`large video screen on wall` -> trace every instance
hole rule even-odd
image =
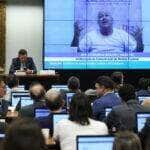
[[[150,11],[149,7],[150,5],[150,0],[44,0],[44,37],[43,60],[43,65],[44,69],[150,69]]]

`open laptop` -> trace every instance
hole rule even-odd
[[[21,97],[26,97],[26,98],[30,97],[29,92],[27,91],[19,91],[15,92],[11,92],[11,106],[16,107],[19,102],[21,99]]]
[[[140,112],[136,113],[136,126],[137,132],[141,132],[141,131],[145,125],[147,118],[150,118],[150,112]]]
[[[83,136],[77,136],[76,142],[77,144],[77,150],[99,150],[97,149],[106,150],[111,150],[113,149],[114,137],[112,136],[101,136],[97,135],[99,136],[95,135],[91,136],[92,135],[87,135]]]
[[[3,118],[0,117],[1,128],[0,135],[0,140],[3,140],[5,136],[5,131],[4,130],[6,126],[6,120],[7,119]]]
[[[67,108],[69,108],[72,98],[75,93],[66,93],[66,98],[67,104]]]
[[[5,133],[0,133],[0,140],[3,140],[5,137]]]
[[[29,97],[27,96],[23,97],[23,95],[20,99],[21,103],[21,107],[27,106],[33,104],[33,101],[29,95]]]
[[[66,85],[52,85],[51,88],[57,90],[58,91],[63,90],[67,91],[68,90],[68,86]]]
[[[108,115],[112,110],[112,108],[105,108],[105,117],[109,116]]]
[[[140,105],[145,99],[149,99],[150,101],[150,96],[138,96],[138,101],[139,99]]]
[[[57,123],[62,120],[64,119],[68,119],[69,115],[66,113],[53,113],[52,119],[53,121],[53,132],[55,128]]]
[[[50,114],[50,110],[47,108],[42,107],[40,108],[35,108],[34,110],[34,114],[35,118],[44,117],[48,116]]]

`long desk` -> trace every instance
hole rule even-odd
[[[27,90],[29,89],[29,85],[33,82],[36,82],[37,81],[44,85],[44,86],[46,90],[50,88],[52,84],[56,84],[59,83],[60,79],[59,77],[61,76],[59,74],[51,75],[43,75],[35,74],[31,74],[29,75],[17,75],[17,76],[19,79],[19,81],[21,85],[25,85],[25,89]],[[7,74],[0,74],[0,77],[2,77],[6,80],[9,75]]]

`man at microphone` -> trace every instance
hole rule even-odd
[[[25,74],[36,74],[37,72],[37,71],[36,67],[32,58],[27,56],[27,51],[25,49],[21,49],[20,51],[19,49],[18,56],[17,58],[13,58],[12,61],[9,72],[9,74],[13,74],[17,72],[15,71],[23,71],[27,73]]]

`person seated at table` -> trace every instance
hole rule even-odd
[[[91,106],[88,99],[86,95],[82,93],[76,93],[72,98],[72,100],[70,104],[69,117],[68,119],[64,119],[57,123],[55,128],[54,131],[54,138],[55,140],[60,142],[60,144],[61,150],[76,150],[76,136],[79,135],[106,135],[108,134],[108,130],[106,125],[105,124],[105,123],[98,121],[96,121],[90,118],[92,114],[92,111]]]
[[[139,134],[142,144],[142,146],[143,150],[149,150],[150,146],[150,117],[148,118],[147,119],[145,125],[142,130]]]
[[[6,80],[8,88],[7,91],[6,95],[5,100],[10,101],[11,97],[11,92],[21,91],[20,90],[18,86],[19,86],[19,79],[14,75],[10,75],[9,77],[8,75],[7,82]]]
[[[5,117],[8,110],[8,106],[11,104],[9,102],[5,100],[6,94],[6,85],[3,79],[0,79],[0,116],[4,116]]]
[[[118,71],[116,71],[111,74],[111,79],[114,81],[115,85],[114,91],[117,92],[118,92],[118,91],[120,88],[121,86],[122,88],[123,84],[124,80],[123,82],[124,78],[123,73]]]
[[[13,58],[12,61],[9,71],[9,74],[16,74],[14,73],[18,70],[26,72],[26,74],[33,74],[37,73],[37,70],[34,62],[32,58],[30,57],[28,57],[27,52],[25,49],[21,49],[18,53],[18,57],[17,58]]]
[[[75,77],[76,76],[72,76],[68,79],[67,83],[67,87],[68,85],[69,92],[76,93],[80,93],[81,92],[80,87],[80,82],[79,78]]]
[[[38,83],[34,83],[30,85],[30,89],[29,90],[30,96],[33,101],[33,104],[26,106],[23,107],[20,111],[21,118],[22,117],[34,117],[34,109],[38,107],[42,107],[45,106],[45,90],[43,86],[39,83],[37,82]]]
[[[67,111],[61,108],[64,106],[64,101],[60,92],[54,89],[51,89],[47,91],[46,96],[46,107],[50,110],[50,114],[46,117],[41,117],[37,118],[37,120],[39,124],[41,127],[42,128],[49,128],[52,132],[52,117],[53,113],[62,113]]]
[[[141,142],[139,138],[135,133],[127,131],[123,131],[125,132],[120,132],[116,134],[115,141],[113,146],[113,150],[142,150]]]
[[[13,122],[8,127],[7,132],[6,130],[6,135],[4,139],[3,148],[3,150],[46,150],[46,147],[44,138],[40,128],[37,123],[37,122],[33,120],[30,118],[21,118],[23,119],[18,119]]]
[[[119,90],[118,92],[120,97],[122,101],[122,104],[113,107],[111,112],[108,115],[106,119],[106,123],[111,133],[120,131],[121,130],[128,130],[135,131],[136,113],[139,112],[150,112],[150,107],[149,109],[144,107],[145,106],[140,105],[140,104],[136,99],[135,90],[133,85],[129,84],[124,84]]]
[[[68,90],[60,90],[60,91],[62,95],[64,100],[68,99],[67,98],[66,94],[69,93],[81,93],[80,86],[80,82],[79,78],[75,77],[77,76],[72,76],[68,79],[67,84]],[[67,106],[67,102],[65,100],[65,106]]]
[[[114,92],[114,83],[111,79],[110,77],[106,76],[101,76],[97,78],[96,83],[95,85],[97,94],[100,98],[96,99],[93,103],[93,107],[92,105],[93,111],[93,115],[96,120],[98,120],[103,121],[101,120],[105,119],[105,109],[107,108],[111,108],[113,107],[121,104],[121,100],[120,99]]]
[[[146,78],[140,78],[138,83],[139,87],[139,89],[136,93],[136,94],[137,97],[142,96],[140,97],[145,96],[150,96],[150,89],[149,91],[150,83],[150,79]]]

